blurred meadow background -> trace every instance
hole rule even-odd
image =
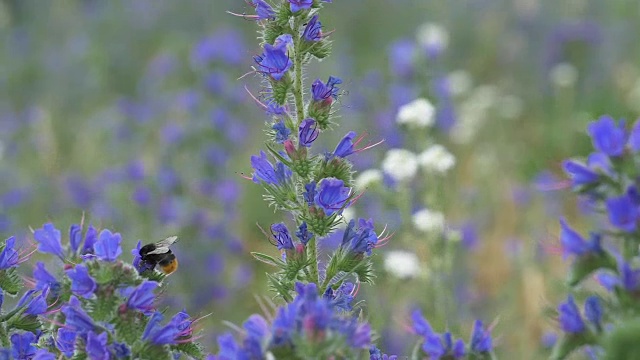
[[[418,306],[440,331],[447,327],[467,337],[474,317],[497,323],[494,330],[501,358],[546,358],[557,323],[548,313],[563,296],[565,264],[558,252],[558,218],[589,212],[556,184],[561,182],[560,160],[589,150],[586,124],[604,113],[633,122],[640,114],[640,4],[631,0],[470,0],[445,2],[424,0],[337,0],[323,12],[325,31],[333,30],[333,56],[310,69],[309,80],[330,74],[343,78],[339,126],[322,141],[328,152],[349,129],[364,132],[373,143],[383,138],[386,142],[353,158],[357,172],[368,170],[369,178],[357,178],[365,193],[350,216],[372,217],[396,233],[388,245],[374,252],[378,278],[375,286],[362,286],[358,298],[367,301],[366,313],[384,340],[380,347],[393,354],[409,354],[416,339],[406,335],[410,310]],[[137,241],[150,242],[175,234],[182,240],[174,248],[181,268],[169,278],[164,305],[199,315],[210,313],[202,343],[215,350],[215,336],[228,328],[222,321],[241,322],[250,314],[261,310],[255,297],[266,292],[266,265],[255,261],[248,251],[277,252],[256,226],[281,221],[261,199],[261,188],[241,176],[252,173],[248,157],[263,148],[265,115],[243,88],[257,89],[258,76],[240,77],[251,70],[253,56],[261,52],[253,23],[225,12],[252,13],[253,9],[242,0],[210,0],[54,1],[0,0],[0,230],[5,238],[18,233],[27,242],[30,229],[52,220],[61,229],[81,220],[121,232],[125,249],[133,249]],[[404,148],[418,155],[435,143],[444,146],[456,161],[443,171],[424,172],[400,184],[383,171],[388,149]],[[422,96],[434,105],[437,127],[417,132],[396,123],[398,108]]]

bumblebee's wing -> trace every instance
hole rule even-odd
[[[167,238],[156,243],[155,244],[155,249],[152,251],[147,253],[147,255],[160,254],[164,254],[168,252],[171,245],[175,243],[178,239],[177,236],[172,236]]]

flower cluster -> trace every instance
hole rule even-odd
[[[350,358],[361,349],[368,349],[371,343],[371,330],[369,324],[360,321],[350,313],[353,296],[349,293],[353,286],[347,282],[335,292],[330,289],[321,296],[315,283],[306,284],[296,283],[297,295],[293,301],[278,308],[274,314],[266,316],[252,315],[243,325],[241,342],[236,341],[230,332],[218,338],[220,349],[219,355],[213,358],[218,360],[253,358],[257,359],[270,358],[329,358],[337,348],[345,349],[342,355]]]
[[[358,283],[370,283],[373,278],[371,257],[373,248],[383,245],[389,238],[376,232],[372,219],[346,220],[344,213],[360,196],[354,188],[353,167],[348,157],[378,144],[360,145],[365,138],[353,131],[348,131],[331,152],[313,152],[316,140],[333,125],[336,102],[341,95],[341,79],[334,76],[314,80],[310,85],[304,84],[304,67],[314,59],[324,59],[330,52],[329,33],[324,31],[320,11],[327,0],[282,0],[269,2],[261,0],[252,2],[257,14],[244,17],[256,20],[261,29],[262,52],[254,57],[255,71],[263,81],[262,98],[251,96],[268,115],[266,150],[250,158],[253,173],[251,179],[263,187],[265,200],[274,208],[289,213],[289,221],[273,224],[263,233],[280,252],[280,258],[253,252],[254,257],[277,268],[277,272],[268,276],[271,287],[287,304],[280,309],[270,328],[262,317],[254,315],[245,324],[245,336],[241,347],[228,336],[220,338],[220,358],[237,358],[241,352],[251,358],[261,358],[268,352],[281,356],[294,353],[302,358],[352,353],[357,355],[357,349],[369,349],[371,344],[370,328],[356,320],[349,304],[335,305],[342,302],[340,295],[334,299],[322,299],[317,294],[342,294],[348,279],[354,278]],[[346,224],[341,244],[330,249],[329,260],[321,260],[318,247],[327,248],[323,240]],[[346,309],[347,313],[338,315],[336,308]]]
[[[39,252],[57,256],[64,264],[64,272],[58,275],[48,269],[44,263],[37,261],[32,277],[22,279],[14,275],[15,269],[30,255],[17,249],[15,238],[8,238],[0,248],[0,342],[0,353],[10,354],[16,359],[52,359],[81,357],[90,359],[161,358],[183,354],[196,357],[202,357],[201,347],[193,341],[193,319],[185,312],[178,312],[165,325],[161,324],[163,316],[155,307],[157,297],[154,292],[162,283],[142,278],[135,267],[122,261],[121,235],[106,229],[99,231],[91,225],[84,232],[81,223],[70,226],[68,245],[62,246],[61,233],[51,222],[32,232]],[[25,283],[30,287],[21,297],[14,309],[6,311],[2,307],[4,294],[16,295]],[[147,275],[161,281],[163,275],[147,271]]]
[[[617,121],[609,116],[603,116],[588,125],[588,132],[595,150],[584,162],[577,160],[566,160],[563,164],[573,189],[595,209],[601,209],[606,225],[591,232],[587,238],[569,226],[566,220],[561,220],[560,240],[564,258],[571,258],[568,285],[574,288],[583,288],[593,275],[609,294],[591,294],[584,302],[584,319],[572,295],[558,307],[558,319],[563,335],[556,344],[552,357],[556,359],[563,359],[580,347],[591,347],[609,355],[620,354],[621,346],[630,341],[628,325],[638,321],[637,293],[640,288],[640,271],[637,266],[639,251],[638,227],[640,199],[638,195],[638,173],[635,163],[636,154],[640,151],[640,121],[629,130],[623,121]],[[575,298],[581,293],[576,292]]]
[[[412,322],[412,328],[415,333],[422,337],[422,349],[432,360],[447,359],[454,359],[473,358],[480,359],[487,358],[492,353],[493,347],[493,342],[490,330],[484,327],[483,323],[479,319],[475,322],[471,337],[468,346],[465,346],[464,342],[461,338],[454,341],[452,334],[448,331],[441,334],[434,331],[429,323],[418,309],[411,314]]]

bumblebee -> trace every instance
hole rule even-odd
[[[159,265],[162,272],[167,275],[173,273],[178,267],[178,261],[175,255],[170,249],[170,246],[174,244],[178,240],[177,236],[172,236],[155,243],[148,244],[142,247],[139,252],[141,259],[148,268],[152,269]]]

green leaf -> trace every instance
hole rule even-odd
[[[10,268],[0,272],[0,286],[8,295],[15,296],[19,292],[22,286],[22,281],[20,277],[15,268]]]
[[[260,261],[273,266],[281,267],[285,264],[283,262],[263,253],[255,252],[251,252],[251,253],[254,257],[255,258]]]
[[[198,344],[193,342],[186,342],[173,347],[175,350],[197,359],[202,359],[204,356],[203,348]]]
[[[14,319],[10,324],[10,328],[23,330],[31,332],[34,332],[39,329],[42,325],[37,316],[31,315],[27,315]]]

